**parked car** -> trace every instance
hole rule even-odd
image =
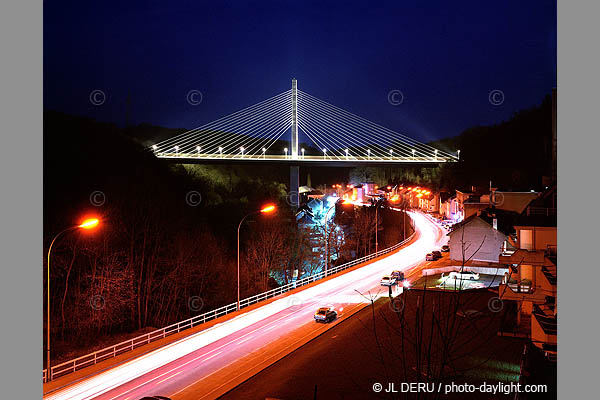
[[[441,252],[449,252],[450,250],[449,246],[447,245],[443,245],[441,248]]]
[[[442,258],[442,255],[440,251],[436,250],[434,251],[432,251],[433,256],[437,259]]]
[[[385,286],[390,286],[396,283],[396,278],[392,276],[388,275],[384,276],[383,276],[380,282],[380,285]]]
[[[392,270],[391,276],[395,278],[396,282],[402,281],[405,279],[404,274],[402,271],[394,270],[393,272]]]
[[[152,396],[150,397],[144,397],[139,400],[171,400],[170,398],[162,396]]]
[[[320,307],[314,315],[314,318],[316,322],[330,322],[337,318],[337,312],[331,307]]]
[[[475,273],[471,271],[464,271],[460,272],[454,271],[449,274],[449,279],[462,280],[479,280],[480,277],[478,273]]]
[[[436,260],[435,256],[431,253],[428,253],[425,258],[427,262],[428,261],[434,261]]]

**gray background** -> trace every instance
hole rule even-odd
[[[42,1],[3,0],[0,4],[0,121],[2,126],[0,131],[1,219],[0,253],[2,258],[0,281],[0,358],[2,365],[0,398],[33,399],[41,397],[42,344],[42,279],[43,273],[42,220]],[[600,340],[598,282],[599,260],[598,187],[600,172],[598,150],[599,87],[598,82],[600,29],[597,20],[600,9],[599,2],[563,0],[558,3],[558,135],[559,217],[559,398],[597,398],[600,370],[598,350]]]

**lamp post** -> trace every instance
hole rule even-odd
[[[459,161],[460,159],[460,150],[457,150],[457,157]]]
[[[323,148],[324,159],[326,159],[326,155],[327,149],[325,148]]]
[[[329,261],[329,245],[330,233],[328,227],[327,229],[327,224],[328,216],[330,211],[335,208],[335,204],[328,209],[328,210],[325,215],[325,225],[324,225],[326,233],[326,240],[325,251],[326,255],[325,264],[325,276],[327,276],[328,267]]]
[[[49,247],[47,255],[47,361],[47,381],[50,381],[52,377],[51,369],[50,348],[50,269],[51,251],[55,242],[62,234],[72,230],[81,229],[92,229],[98,225],[99,221],[97,218],[92,218],[86,220],[79,225],[72,226],[65,229],[59,232],[53,239]]]
[[[302,157],[304,160],[305,156],[305,150],[303,147],[301,150],[302,154]]]
[[[271,204],[266,206],[259,210],[254,211],[244,216],[240,222],[238,226],[237,235],[237,303],[236,311],[240,311],[240,231],[242,224],[246,218],[252,215],[260,213],[269,213],[275,211],[276,207]]]
[[[265,158],[266,150],[266,148],[262,148],[263,160]]]
[[[376,224],[375,228],[376,240],[376,255],[378,251],[378,214],[379,202],[381,201],[377,201],[375,204],[376,210],[375,212],[376,216]]]
[[[288,147],[284,148],[285,156],[286,160],[287,158],[288,152],[288,148],[286,148]]]

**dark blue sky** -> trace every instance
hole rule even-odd
[[[44,104],[46,108],[124,124],[127,93],[131,93],[131,123],[143,122],[175,128],[193,128],[289,89],[292,77],[297,77],[299,89],[387,127],[424,141],[458,134],[467,127],[506,120],[517,110],[538,104],[556,83],[556,4],[552,1],[428,1],[358,1],[354,2],[308,1],[122,1],[118,2],[94,0],[67,2],[44,1]],[[106,101],[100,106],[91,105],[89,95],[96,88],[106,93]],[[195,106],[188,104],[185,95],[191,90],[199,90],[203,96],[202,104]],[[405,97],[401,105],[395,106],[388,103],[388,92],[399,89]],[[487,96],[495,89],[504,92],[504,102],[498,106],[492,105]]]

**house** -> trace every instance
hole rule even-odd
[[[443,202],[442,203],[440,199],[440,209],[439,213],[445,217],[445,218],[450,220],[457,221],[461,220],[461,217],[458,206],[458,201],[456,195],[452,195]]]
[[[509,267],[499,286],[499,296],[510,312],[507,319],[514,323],[501,328],[500,334],[529,337],[534,346],[540,349],[549,360],[555,361],[557,356],[557,229],[556,202],[556,184],[529,203],[513,223],[516,234],[514,242],[516,250],[501,255],[499,262]]]
[[[515,323],[512,329],[504,329],[499,333],[530,337],[534,345],[543,351],[546,357],[551,360],[556,360],[557,350],[557,238],[556,218],[551,216],[528,216],[524,211],[522,220],[515,227],[517,239],[517,249],[513,252],[501,255],[499,262],[510,267],[509,271],[505,274],[499,287],[499,297],[507,305],[507,309],[515,310]],[[516,305],[511,308],[511,303]]]
[[[452,230],[448,234],[449,238],[450,255],[450,259],[462,262],[472,261],[473,262],[498,263],[501,252],[508,247],[511,247],[508,238],[510,231],[508,227],[502,226],[500,231],[497,219],[487,220],[478,215],[473,215],[468,218],[454,225]]]
[[[440,193],[434,193],[428,192],[428,194],[424,194],[422,197],[418,198],[419,202],[419,207],[422,211],[426,212],[435,213],[439,212],[439,201]]]

